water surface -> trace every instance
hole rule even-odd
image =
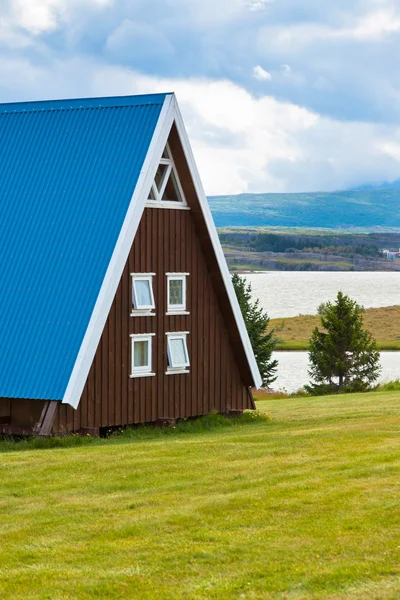
[[[270,318],[296,316],[300,314],[316,314],[318,305],[323,302],[335,300],[339,289],[366,308],[400,305],[400,273],[387,272],[292,272],[271,271],[262,273],[244,275],[251,284],[254,298],[259,298],[261,304],[267,311]]]
[[[296,316],[300,314],[316,314],[318,305],[328,300],[334,301],[339,289],[366,308],[400,305],[400,273],[388,272],[287,272],[274,271],[244,275],[251,284],[254,298],[259,298],[262,307],[266,309],[270,318]],[[274,389],[285,389],[290,392],[295,391],[308,382],[308,352],[276,352],[276,357],[279,361],[278,379],[273,386]],[[382,373],[380,381],[387,381],[400,378],[400,352],[381,352]]]
[[[308,369],[308,352],[292,352],[286,351],[284,352],[275,352],[274,357],[279,361],[278,372],[278,379],[271,387],[276,390],[285,390],[289,392],[295,392],[309,382]],[[379,381],[383,382],[398,379],[400,378],[400,352],[381,352],[381,359],[382,373]]]

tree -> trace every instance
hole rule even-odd
[[[321,324],[325,331],[315,328],[310,339],[309,350],[310,368],[308,372],[312,380],[311,384],[305,387],[306,391],[314,395],[329,393],[343,393],[359,391],[367,391],[380,375],[380,357],[376,343],[371,334],[363,326],[363,308],[343,293],[339,291],[335,303],[327,302],[321,315]]]
[[[276,374],[278,361],[271,358],[274,350],[278,341],[274,334],[274,330],[267,332],[267,328],[270,320],[267,313],[259,305],[259,300],[252,302],[251,285],[246,280],[235,273],[232,278],[232,281],[246,326],[261,376],[263,385],[267,387],[276,380],[277,376]]]

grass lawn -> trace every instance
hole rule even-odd
[[[380,350],[400,350],[400,306],[391,306],[387,307],[366,309],[364,313],[364,322],[365,328],[369,330],[377,341]],[[321,330],[319,315],[301,315],[296,317],[271,319],[270,326],[274,328],[277,336],[282,342],[278,344],[277,349],[282,350],[307,350],[310,337],[315,326],[318,326]]]
[[[272,415],[270,420],[255,416],[203,431],[177,429],[128,438],[105,440],[78,447],[4,452],[0,454],[1,488],[0,599],[196,599],[298,599],[313,598],[386,600],[400,598],[400,393],[384,393],[318,398],[294,398],[259,402],[259,409]]]

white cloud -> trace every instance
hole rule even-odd
[[[112,4],[115,0],[15,0],[11,0],[10,9],[10,26],[14,26],[21,27],[26,30],[35,35],[50,31],[58,28],[61,22],[69,20],[74,13],[76,9],[81,9],[86,6],[96,9],[102,8]]]
[[[392,140],[394,141],[384,141],[378,142],[378,146],[382,152],[388,155],[393,158],[398,162],[400,162],[400,141],[396,141]]]
[[[23,49],[32,46],[32,41],[27,33],[20,30],[12,26],[8,19],[0,19],[0,46],[16,50],[17,49]]]
[[[254,78],[261,81],[267,81],[272,79],[272,78],[271,74],[262,67],[260,65],[256,65],[253,69],[252,73]]]
[[[163,34],[150,25],[136,23],[126,18],[108,37],[106,43],[107,50],[124,58],[143,57],[166,55],[173,54],[174,52],[173,46]]]
[[[346,189],[369,181],[394,180],[398,175],[400,152],[400,129],[379,124],[343,122],[322,117],[314,112],[288,102],[279,101],[270,96],[255,98],[243,88],[226,80],[193,79],[189,80],[158,78],[141,75],[127,68],[102,65],[95,61],[82,58],[66,61],[54,61],[51,68],[32,66],[28,60],[8,60],[0,58],[0,95],[3,101],[45,98],[114,95],[169,91],[176,92],[207,194],[223,194],[247,192],[271,192]]]
[[[34,34],[38,34],[56,28],[58,19],[59,3],[53,1],[31,2],[28,0],[14,0],[13,5],[13,14],[16,24],[29,31]]]
[[[348,30],[344,30],[342,34],[362,40],[380,40],[386,35],[398,32],[400,32],[400,17],[394,9],[389,9],[385,10],[380,10],[369,13],[364,16],[356,23],[355,27]]]
[[[258,11],[263,10],[266,6],[266,5],[271,3],[275,1],[276,0],[245,0],[246,5],[253,11]]]
[[[260,47],[266,50],[273,48],[280,51],[285,51],[295,55],[301,49],[305,48],[317,42],[325,42],[331,40],[379,41],[386,36],[400,32],[400,15],[394,7],[390,7],[367,12],[361,16],[356,18],[350,12],[348,19],[336,25],[331,25],[311,23],[303,23],[285,27],[265,26],[259,30],[259,41]]]
[[[170,0],[168,4],[171,10],[171,17],[178,20],[181,20],[184,28],[197,28],[203,26],[210,26],[214,27],[221,24],[226,24],[240,17],[245,9],[242,0]]]

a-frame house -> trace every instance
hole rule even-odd
[[[214,410],[224,412],[255,408],[250,388],[261,386],[260,376],[174,94],[151,95],[2,104],[0,112],[0,433],[100,432],[105,428],[202,415]]]

